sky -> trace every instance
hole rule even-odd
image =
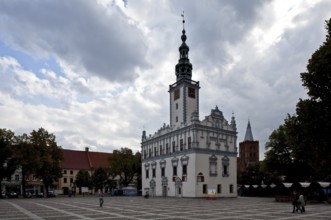
[[[66,149],[83,150],[88,147],[93,151],[108,152],[125,147],[131,148],[134,152],[139,151],[142,131],[153,134],[164,124],[170,124],[168,87],[176,81],[175,68],[179,58],[178,48],[181,44],[182,16],[184,10],[189,59],[193,66],[192,79],[200,82],[200,121],[212,111],[217,105],[228,122],[235,116],[238,134],[237,145],[244,140],[248,119],[251,124],[254,139],[260,142],[260,160],[264,157],[265,145],[271,133],[281,125],[288,114],[294,114],[296,105],[300,98],[306,98],[307,91],[302,85],[300,73],[306,71],[306,65],[312,54],[326,39],[325,21],[331,17],[331,0],[278,0],[274,1],[254,0],[249,1],[241,0],[168,0],[105,0],[91,1],[69,0],[0,0],[0,128],[10,129],[19,135],[43,128],[54,134],[58,145]]]

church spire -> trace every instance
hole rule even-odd
[[[187,37],[185,33],[185,25],[184,10],[182,15],[181,15],[183,18],[183,27],[182,34],[181,38],[182,42],[181,46],[179,48],[180,58],[175,68],[177,78],[177,82],[178,81],[184,78],[189,79],[191,79],[192,75],[192,69],[193,69],[192,65],[189,60],[188,56],[189,48],[186,42]]]
[[[250,121],[249,119],[248,122],[246,132],[244,141],[254,141],[251,128]]]

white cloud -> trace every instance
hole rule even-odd
[[[228,121],[234,111],[237,122],[239,143],[244,138],[248,117],[251,122],[254,138],[260,140],[261,154],[270,133],[282,123],[287,113],[294,113],[295,105],[300,97],[305,97],[305,91],[302,87],[299,73],[303,72],[310,56],[325,39],[324,21],[330,17],[331,3],[324,1],[216,1],[209,1],[203,4],[199,1],[128,1],[125,8],[124,1],[116,0],[80,1],[48,1],[0,1],[0,47],[5,48],[0,55],[0,116],[0,124],[19,133],[27,132],[43,127],[50,132],[54,132],[60,145],[66,148],[84,149],[88,145],[92,150],[109,151],[121,147],[130,147],[139,151],[141,132],[144,127],[148,133],[153,133],[165,123],[169,124],[169,105],[168,88],[176,79],[174,69],[179,57],[178,47],[181,43],[182,19],[180,15],[185,9],[187,43],[190,48],[189,57],[193,67],[193,80],[200,81],[200,119],[210,113],[210,109],[218,105]],[[55,64],[46,64],[53,59]]]

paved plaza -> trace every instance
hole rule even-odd
[[[290,203],[283,203],[275,202],[273,198],[258,198],[242,197],[213,200],[178,198],[152,198],[146,199],[139,197],[104,197],[105,202],[103,207],[99,207],[98,201],[98,197],[91,196],[87,197],[76,197],[72,198],[64,197],[37,199],[0,199],[0,219],[16,220],[35,219],[43,219],[47,220],[66,219],[137,219],[141,220],[146,219],[205,219],[252,219],[256,220],[261,219],[312,219],[316,220],[327,219],[331,219],[331,204],[308,204],[306,207],[306,213],[301,214],[297,213],[292,213],[292,208]]]

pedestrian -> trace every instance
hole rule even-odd
[[[299,196],[295,190],[293,193],[293,201],[292,199],[293,210],[292,212],[294,213],[300,210],[301,212],[301,210],[298,204]]]
[[[305,200],[303,195],[301,193],[298,200],[298,207],[299,205],[301,209],[301,213],[305,212]]]
[[[103,195],[102,191],[99,189],[98,192],[99,199],[99,203],[100,207],[102,207],[104,202]]]

